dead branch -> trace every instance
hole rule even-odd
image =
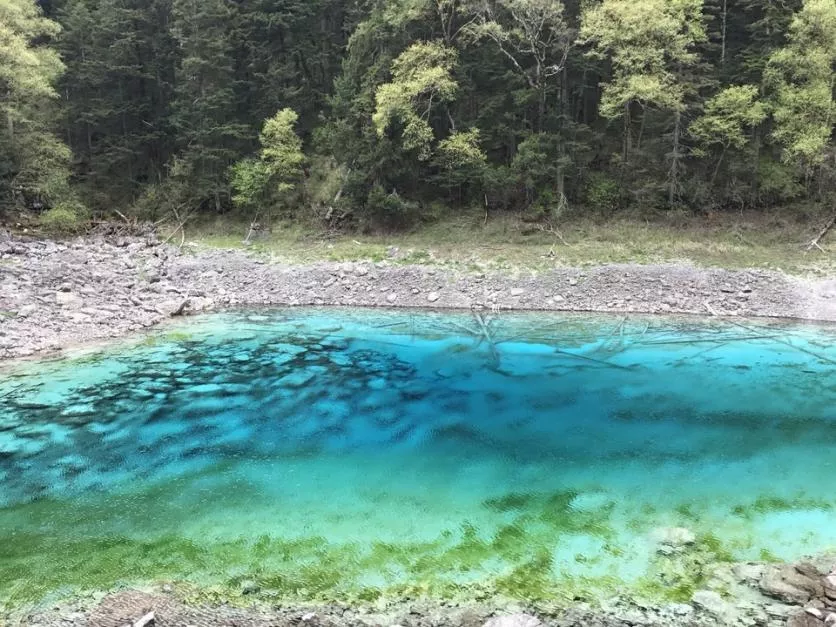
[[[824,252],[819,243],[822,238],[836,225],[836,215],[835,213],[829,221],[816,236],[807,244],[806,250],[809,251],[815,248],[819,249],[820,251]]]

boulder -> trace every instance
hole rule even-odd
[[[528,614],[520,613],[504,615],[494,617],[485,622],[483,627],[540,627],[541,621],[536,617]]]
[[[802,573],[792,566],[781,566],[767,569],[759,582],[759,586],[762,592],[767,595],[789,603],[805,603],[812,598],[824,596],[824,589],[821,582]]]
[[[818,618],[804,611],[801,611],[791,616],[787,622],[787,627],[824,627],[824,622]]]

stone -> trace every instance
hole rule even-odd
[[[657,544],[674,548],[679,548],[693,544],[696,540],[695,534],[687,528],[679,527],[661,527],[651,531],[651,537]]]
[[[439,300],[440,296],[438,292],[430,292],[427,296],[427,300],[431,303],[433,303]]]
[[[515,297],[519,297],[525,293],[525,290],[521,288],[512,288],[511,292],[511,296]]]
[[[823,623],[822,621],[804,611],[801,611],[791,616],[788,620],[786,624],[787,627],[822,627]]]
[[[831,627],[836,626],[836,613],[829,613],[824,619],[824,625],[828,627]]]
[[[804,608],[804,611],[808,614],[820,620],[824,620],[824,614],[821,610],[815,607],[809,606]]]
[[[483,627],[540,627],[541,621],[536,617],[528,614],[520,613],[504,615],[494,617],[485,622]]]
[[[55,294],[56,303],[60,306],[65,307],[79,307],[83,305],[82,299],[76,294],[71,292],[57,291]]]
[[[386,300],[389,304],[393,303],[397,300],[397,296],[396,293],[392,292],[386,296]]]
[[[751,583],[758,582],[764,574],[764,565],[758,564],[741,563],[734,565],[733,572],[738,581],[746,583]]]
[[[17,312],[17,318],[26,318],[34,314],[38,311],[38,306],[33,304],[28,304],[21,307]]]
[[[714,591],[706,590],[697,590],[692,597],[692,601],[693,605],[717,617],[721,617],[727,614],[729,609],[730,604],[723,599],[720,594]]]
[[[313,612],[309,612],[304,614],[301,618],[302,621],[308,623],[313,621],[317,619],[317,614]]]
[[[772,567],[765,572],[760,581],[759,586],[762,592],[767,595],[789,603],[805,603],[812,598],[825,595],[822,584],[800,573],[793,566],[783,566],[781,567]]]
[[[240,583],[240,589],[242,594],[247,595],[255,594],[260,591],[260,587],[257,582],[248,579],[244,580]]]
[[[802,575],[812,579],[817,579],[823,575],[816,567],[816,566],[809,562],[800,562],[794,565],[796,572]]]

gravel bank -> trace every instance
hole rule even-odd
[[[241,250],[184,251],[149,240],[90,239],[65,242],[6,238],[0,240],[0,360],[56,351],[71,345],[121,336],[153,326],[172,315],[249,305],[339,305],[343,306],[465,308],[477,305],[512,310],[588,311],[628,313],[668,313],[752,317],[764,316],[836,322],[836,279],[811,281],[760,270],[733,271],[680,265],[607,265],[590,269],[558,268],[535,275],[481,274],[428,266],[400,265],[395,257],[387,262],[327,263],[299,266],[275,264]]]

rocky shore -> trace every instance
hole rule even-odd
[[[128,589],[56,606],[52,609],[24,618],[20,623],[32,627],[433,627],[831,627],[836,624],[836,556],[825,556],[791,565],[743,564],[717,566],[703,589],[695,591],[690,603],[650,604],[626,597],[614,597],[599,604],[577,603],[569,607],[528,606],[510,601],[454,601],[401,600],[362,607],[281,605],[260,599],[257,588],[248,591],[254,598],[250,609],[225,604],[205,605],[183,602],[174,586],[167,584],[143,591]]]
[[[514,310],[589,311],[627,313],[675,313],[722,316],[775,317],[836,322],[836,279],[808,280],[760,270],[703,269],[685,265],[607,265],[589,269],[557,268],[537,274],[481,273],[429,266],[401,264],[396,248],[384,262],[326,262],[301,266],[276,264],[263,257],[240,250],[199,250],[162,245],[152,238],[80,239],[62,242],[16,238],[0,233],[0,360],[56,351],[71,345],[117,337],[151,327],[174,315],[233,307],[275,305],[334,305],[338,306],[462,308],[477,306]]]

